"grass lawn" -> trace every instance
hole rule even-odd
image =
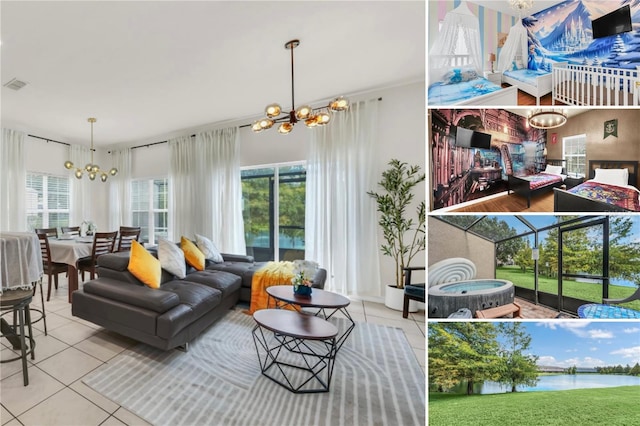
[[[565,279],[563,282],[563,292],[565,296],[572,297],[597,303],[602,303],[602,287],[599,285],[579,282]],[[528,271],[524,274],[521,269],[517,267],[496,267],[496,278],[512,281],[515,285],[523,288],[534,289],[534,276],[532,271]],[[543,276],[539,276],[539,290],[551,294],[557,294],[558,283],[556,278],[552,278]],[[609,285],[609,298],[622,298],[630,296],[635,290],[635,288],[621,286]],[[640,299],[620,305],[631,309],[640,310]]]
[[[517,426],[572,425],[586,426],[591,425],[623,425],[628,426],[640,424],[640,412],[638,398],[640,389],[637,385],[611,388],[585,389],[558,391],[530,392],[470,396],[434,393],[429,393],[428,426],[462,426],[467,425],[480,426],[519,425]]]

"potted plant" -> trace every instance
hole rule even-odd
[[[370,190],[367,194],[374,198],[377,204],[377,210],[380,214],[378,223],[383,231],[384,242],[380,247],[384,255],[392,257],[395,263],[395,284],[388,286],[385,295],[385,306],[401,311],[404,293],[404,268],[409,267],[415,256],[425,250],[425,201],[421,201],[416,208],[416,216],[411,215],[408,210],[415,196],[414,190],[417,185],[425,180],[425,174],[420,172],[420,167],[416,165],[411,165],[393,158],[388,164],[389,168],[382,173],[382,177],[377,185],[384,190],[379,193]]]

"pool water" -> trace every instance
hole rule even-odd
[[[505,285],[505,283],[495,281],[487,280],[485,281],[461,282],[443,286],[441,288],[442,291],[446,293],[465,293],[469,292],[485,290],[494,289]]]

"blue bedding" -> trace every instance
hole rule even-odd
[[[543,70],[519,69],[517,70],[505,71],[503,74],[512,78],[519,81],[523,82],[532,86],[537,86],[536,78],[540,76],[547,75],[551,73]]]
[[[450,105],[476,97],[501,90],[501,86],[495,84],[484,78],[477,78],[472,80],[462,82],[455,84],[445,84],[440,81],[429,86],[428,91],[428,103],[431,105]]]

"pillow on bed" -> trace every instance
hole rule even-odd
[[[559,175],[563,173],[562,172],[563,167],[561,166],[556,166],[547,164],[546,169],[545,168],[544,173]]]
[[[525,68],[524,64],[523,63],[522,59],[515,59],[516,69],[521,69]]]
[[[469,81],[475,79],[479,77],[475,69],[471,68],[454,68],[444,74],[443,79],[443,84],[456,84],[462,82]]]
[[[614,185],[621,186],[628,186],[628,181],[629,173],[627,168],[621,169],[603,169],[597,168],[595,171],[595,177],[591,180],[601,183]]]

